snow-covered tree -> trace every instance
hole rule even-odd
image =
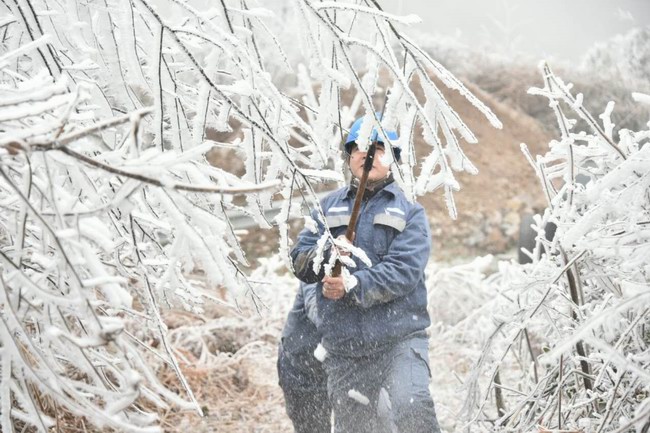
[[[416,17],[387,15],[376,1],[324,2],[293,0],[285,11],[301,27],[285,29],[293,34],[291,50],[299,52],[300,66],[288,62],[279,39],[269,29],[283,27],[261,1],[113,0],[95,1],[5,0],[0,5],[0,258],[0,425],[3,432],[20,431],[26,426],[45,433],[66,412],[83,421],[124,431],[157,431],[155,409],[170,403],[201,412],[168,341],[160,309],[180,306],[200,312],[202,303],[214,299],[213,287],[221,286],[256,301],[254,285],[243,270],[247,262],[229,218],[229,210],[245,211],[263,227],[278,223],[283,234],[280,250],[286,255],[288,215],[300,214],[303,202],[318,209],[314,183],[343,179],[339,145],[348,125],[359,113],[367,115],[366,140],[372,127],[399,129],[403,161],[393,168],[399,183],[412,198],[443,187],[451,215],[455,215],[452,192],[459,187],[452,170],[477,172],[460,148],[458,136],[475,143],[474,136],[445,100],[432,77],[458,91],[480,109],[494,126],[501,126],[495,116],[456,79],[401,32]],[[175,371],[185,395],[170,392],[155,376],[157,364]],[[420,126],[430,149],[420,170],[416,171],[413,133]],[[384,89],[377,87],[380,73],[389,76],[390,96],[380,125],[372,98],[383,100]],[[278,88],[270,70],[296,76],[294,89]],[[265,221],[263,209],[275,205],[282,210],[274,222]],[[341,91],[350,88],[356,96],[349,106],[342,104]],[[221,159],[208,165],[205,153],[216,148]],[[220,132],[229,140],[208,140],[208,130]],[[243,161],[243,173],[231,168],[234,157]],[[424,99],[415,98],[414,86],[422,88]]]
[[[468,398],[465,408],[469,423],[477,422],[487,431],[537,431],[647,432],[650,427],[650,165],[650,122],[640,131],[620,130],[618,140],[613,139],[612,102],[597,121],[583,106],[582,95],[573,95],[569,87],[544,64],[542,68],[545,85],[543,89],[530,89],[531,93],[548,98],[561,132],[561,139],[551,141],[549,153],[534,160],[528,156],[539,177],[548,202],[548,209],[536,219],[537,245],[530,253],[534,263],[524,266],[503,264],[489,308],[494,326],[483,324],[490,332],[484,335],[483,352],[467,382]],[[544,228],[550,222],[558,227],[553,239],[547,239]],[[570,118],[568,112],[583,120],[588,129],[575,132],[576,119]],[[650,97],[636,92],[637,103],[648,103]],[[488,404],[495,391],[496,413]]]
[[[629,86],[643,85],[647,89],[650,85],[650,26],[633,28],[623,34],[614,37],[607,41],[595,44],[585,55],[582,61],[581,68],[586,72],[603,76],[616,81],[620,81]]]

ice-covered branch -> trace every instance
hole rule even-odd
[[[485,402],[490,388],[517,383],[517,392],[504,392],[506,410],[502,416],[489,416],[500,431],[530,431],[540,425],[547,429],[581,430],[603,432],[623,431],[636,422],[638,432],[648,428],[648,422],[638,417],[648,405],[647,390],[650,386],[647,351],[650,341],[648,333],[650,302],[650,245],[646,223],[650,215],[650,175],[650,151],[646,139],[648,131],[621,131],[620,136],[625,138],[618,146],[608,145],[609,152],[602,152],[608,133],[587,121],[590,131],[571,132],[572,124],[559,107],[560,100],[572,104],[570,108],[577,112],[584,110],[569,93],[568,88],[544,65],[545,89],[534,91],[549,99],[560,126],[561,140],[552,142],[549,152],[532,162],[544,188],[550,187],[552,178],[565,180],[555,194],[547,190],[550,205],[541,216],[536,216],[537,246],[532,257],[534,263],[523,266],[509,265],[515,270],[503,273],[497,289],[508,296],[491,302],[488,308],[503,334],[492,339],[489,349],[472,373],[468,388],[478,391],[481,374],[500,368],[502,384],[489,383],[482,395]],[[475,421],[491,412],[473,393],[465,406],[469,419]],[[609,103],[601,117],[606,126],[613,106]],[[546,224],[557,226],[553,239],[547,239]],[[521,329],[526,329],[528,337],[523,342]],[[582,113],[583,119],[594,119],[592,115]],[[535,363],[535,370],[529,367],[531,361]]]
[[[401,141],[386,146],[402,146],[402,164],[392,161],[398,182],[412,198],[443,186],[451,214],[455,215],[452,192],[457,186],[452,170],[476,171],[461,147],[460,136],[471,142],[476,138],[443,97],[429,73],[479,107],[495,127],[499,121],[458,80],[415,45],[397,26],[415,21],[415,16],[397,17],[383,11],[376,3],[294,0],[279,21],[261,2],[220,0],[210,11],[183,0],[108,0],[101,2],[8,1],[0,3],[3,52],[0,56],[0,252],[4,300],[0,314],[2,428],[48,429],[57,409],[114,430],[156,431],[155,408],[171,403],[189,409],[199,406],[184,375],[182,361],[171,348],[160,310],[179,307],[199,313],[215,287],[227,289],[232,297],[246,296],[257,306],[262,305],[244,268],[248,263],[229,213],[236,208],[262,226],[280,225],[281,252],[286,259],[290,246],[288,221],[310,207],[326,229],[324,243],[334,244],[316,193],[321,182],[343,183],[341,141],[353,119],[364,114],[371,120],[359,142],[364,147],[372,128],[400,131]],[[416,177],[415,129],[422,125],[430,149],[423,168]],[[162,385],[157,374],[168,368],[179,382],[183,397]],[[388,86],[391,92],[381,124],[373,115]],[[281,210],[272,222],[264,217],[269,206]],[[55,402],[50,406],[32,403],[37,399]],[[149,339],[161,342],[161,347],[148,346]],[[194,277],[200,274],[204,281],[198,286]],[[344,94],[351,87],[352,101]]]

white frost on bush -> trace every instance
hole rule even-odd
[[[498,296],[486,300],[485,309],[498,319],[484,336],[482,351],[463,387],[468,391],[463,413],[468,421],[481,426],[481,431],[533,431],[539,425],[548,430],[575,430],[581,428],[602,432],[621,432],[633,426],[639,431],[648,428],[650,411],[641,403],[650,391],[650,359],[647,354],[650,343],[650,196],[650,131],[620,131],[621,141],[615,142],[611,136],[611,105],[606,108],[599,124],[548,66],[541,65],[546,87],[533,91],[549,99],[562,135],[560,141],[553,141],[548,153],[532,162],[549,205],[536,223],[538,233],[533,264],[526,265],[503,265],[492,285]],[[570,110],[584,120],[589,130],[573,131],[574,122],[567,117]],[[553,223],[558,227],[552,241],[545,238],[544,225]],[[492,398],[493,394],[502,403],[498,413]]]
[[[501,126],[493,113],[450,73],[390,23],[412,21],[412,17],[395,17],[372,5],[298,0],[288,6],[283,38],[276,37],[265,23],[274,19],[259,1],[217,2],[214,10],[196,10],[191,2],[168,0],[109,0],[105,2],[0,2],[3,40],[0,56],[0,307],[0,430],[10,432],[18,421],[18,429],[47,431],[57,410],[84,418],[99,428],[138,432],[160,431],[154,412],[168,404],[202,413],[177,359],[168,331],[161,310],[178,307],[199,315],[208,300],[228,304],[214,294],[216,288],[246,296],[259,307],[258,285],[243,269],[248,263],[229,214],[240,210],[263,227],[271,227],[263,211],[273,204],[279,208],[280,250],[287,263],[289,220],[307,206],[316,209],[314,220],[324,221],[317,194],[317,182],[341,180],[340,142],[358,112],[368,115],[367,131],[389,128],[401,130],[403,155],[415,155],[411,129],[422,126],[432,156],[422,172],[414,168],[420,163],[411,157],[393,171],[407,194],[414,199],[418,180],[435,172],[443,173],[450,214],[456,215],[451,193],[456,185],[452,168],[474,172],[458,141],[459,135],[475,142],[475,137],[444,99],[425,70],[472,102],[494,126]],[[377,111],[373,98],[385,94],[378,84],[380,73],[390,76],[391,94],[381,123],[371,115]],[[156,374],[163,365],[175,373],[180,392],[171,392]],[[350,86],[356,95],[349,105],[342,104],[341,93]],[[281,88],[274,78],[283,75],[298,79]],[[320,249],[335,242],[327,230]],[[417,98],[412,89],[417,81],[425,97]],[[209,353],[201,347],[202,359],[211,359]],[[193,331],[200,335],[211,330],[207,327]],[[220,131],[218,142],[210,131]]]

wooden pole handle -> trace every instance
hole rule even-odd
[[[370,170],[371,171],[374,161],[376,147],[376,143],[374,141],[370,146],[367,153],[362,176],[360,180],[358,189],[355,196],[355,200],[345,236],[350,243],[354,240],[355,230],[360,212],[361,205],[365,191]],[[342,265],[341,261],[337,259],[332,272],[332,277],[340,277],[342,270]]]

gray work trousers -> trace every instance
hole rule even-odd
[[[381,352],[363,357],[346,357],[329,354],[324,362],[328,377],[328,392],[334,413],[334,433],[440,433],[433,402],[428,388],[430,376],[428,357],[428,339],[419,336],[405,339]]]
[[[331,407],[328,398],[325,373],[319,361],[314,358],[312,353],[289,354],[283,349],[282,342],[279,346],[277,366],[279,378],[279,383],[284,395],[286,411],[293,424],[295,433],[331,433]]]

